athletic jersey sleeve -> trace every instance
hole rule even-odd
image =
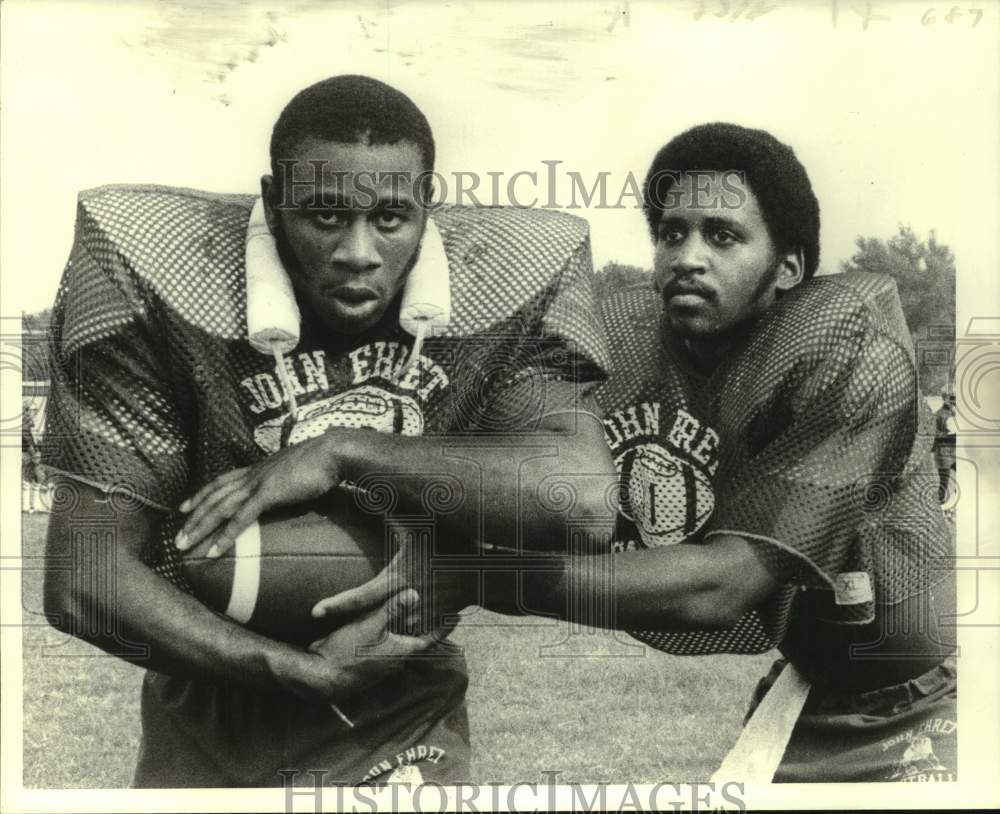
[[[52,375],[46,425],[45,462],[48,470],[107,490],[124,489],[149,506],[164,509],[176,506],[188,481],[188,451],[179,408],[168,382],[168,347],[156,344],[152,313],[157,309],[110,240],[91,219],[82,203],[78,213],[75,240],[54,307],[50,344]]]
[[[541,317],[530,320],[534,325],[501,359],[489,398],[487,419],[490,424],[514,430],[532,431],[545,416],[560,413],[580,411],[597,414],[598,410],[592,398],[593,391],[606,376],[610,364],[605,333],[597,314],[593,290],[593,268],[589,236],[585,231],[537,308]]]
[[[922,564],[930,549],[924,544],[905,551],[906,542],[936,534],[940,528],[922,501],[922,459],[917,428],[919,396],[909,336],[886,328],[888,323],[864,301],[839,294],[812,301],[807,298],[765,327],[742,358],[747,362],[730,373],[728,391],[723,392],[720,425],[725,438],[732,439],[723,456],[717,481],[717,500],[707,535],[727,533],[760,542],[763,554],[779,559],[802,585],[835,590],[837,604],[866,618],[877,591],[884,601],[893,601],[914,590],[913,575],[928,572]],[[890,563],[896,553],[908,561],[900,568]]]

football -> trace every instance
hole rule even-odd
[[[311,614],[312,607],[321,599],[362,584],[379,573],[395,549],[392,532],[382,516],[367,513],[358,508],[351,493],[339,491],[321,501],[267,513],[245,531],[230,550],[218,558],[184,557],[183,571],[197,598],[209,607],[270,638],[296,644],[307,644],[329,633],[337,625],[331,619],[315,620]]]

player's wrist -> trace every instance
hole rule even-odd
[[[343,698],[343,682],[338,670],[331,671],[329,663],[315,654],[289,646],[274,649],[265,655],[269,673],[273,681],[282,691],[309,702],[327,704]]]
[[[378,470],[383,468],[382,462],[387,460],[386,449],[394,436],[370,430],[343,430],[327,434],[327,442],[333,464],[336,468],[338,480],[356,482],[373,469]]]
[[[338,430],[330,430],[306,442],[317,446],[320,451],[319,459],[321,463],[323,477],[331,490],[345,480],[343,458],[343,439],[348,433]]]

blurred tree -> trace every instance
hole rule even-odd
[[[51,315],[51,309],[46,309],[35,314],[22,313],[22,381],[47,381],[49,368],[48,361],[47,336]]]
[[[22,313],[22,328],[25,332],[30,331],[43,331],[47,330],[50,322],[52,313],[51,308],[46,308],[39,312],[32,314]]]
[[[625,289],[647,287],[652,286],[652,276],[650,271],[635,266],[609,261],[596,273],[594,288],[595,300],[598,305],[617,292]]]
[[[895,279],[910,332],[918,352],[918,374],[924,395],[940,395],[942,390],[950,386],[951,365],[941,365],[939,354],[919,352],[930,345],[952,347],[955,339],[955,299],[956,271],[954,257],[950,249],[937,241],[933,230],[926,241],[920,239],[909,226],[901,225],[897,234],[888,239],[857,237],[855,256],[840,265],[842,270],[883,273]]]

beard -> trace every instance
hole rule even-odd
[[[673,280],[665,285],[660,291],[663,307],[660,321],[661,341],[669,344],[679,339],[700,362],[699,366],[707,370],[713,368],[752,328],[761,317],[775,302],[775,285],[783,262],[778,258],[774,258],[743,302],[735,318],[728,320],[716,311],[717,319],[710,322],[704,319],[700,320],[694,315],[689,318],[682,313],[672,313],[670,299],[674,294],[692,290],[702,294],[710,307],[717,308],[721,305],[719,294],[694,280],[686,282]]]

